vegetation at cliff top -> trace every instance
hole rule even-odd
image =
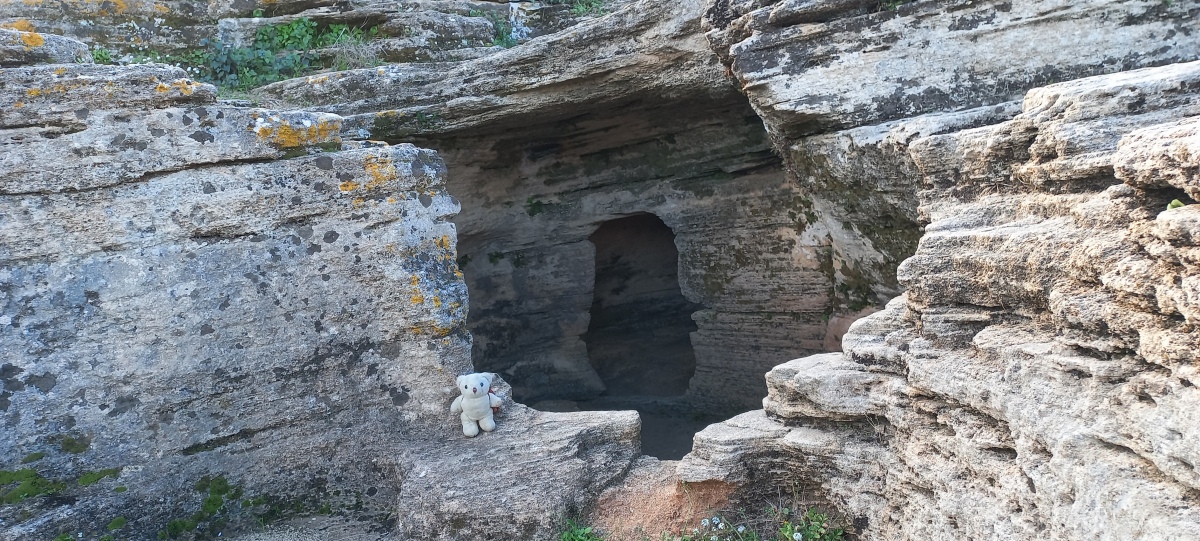
[[[318,30],[318,23],[308,18],[299,18],[287,23],[261,26],[257,30],[253,44],[248,47],[233,47],[216,40],[202,40],[203,49],[167,54],[147,50],[144,46],[132,58],[132,63],[164,63],[183,68],[198,80],[215,84],[226,89],[246,90],[274,82],[302,75],[322,68],[345,69],[378,65],[372,54],[339,54],[341,49],[358,49],[378,34],[378,27],[360,28],[342,24],[332,24]],[[114,63],[114,54],[103,47],[92,50],[93,60],[99,63]],[[339,52],[324,63],[317,50],[336,46]]]

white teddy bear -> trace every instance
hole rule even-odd
[[[456,379],[459,391],[461,395],[454,400],[450,408],[451,413],[461,413],[461,418],[464,436],[471,437],[478,435],[480,429],[487,432],[494,430],[496,426],[493,416],[494,411],[498,410],[501,404],[501,399],[491,392],[491,377],[487,374],[477,373],[460,376]]]

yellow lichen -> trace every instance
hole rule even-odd
[[[35,27],[28,19],[20,19],[9,23],[0,24],[0,28],[6,28],[26,32],[35,32]]]
[[[395,204],[397,201],[395,197],[388,197],[386,201],[390,204]]]
[[[293,127],[288,121],[283,121],[276,127],[264,125],[251,125],[250,129],[256,132],[260,141],[269,142],[278,148],[288,149],[330,142],[340,142],[339,134],[341,127],[340,121],[331,121],[319,120],[315,122],[310,122],[308,126]]]
[[[54,73],[56,75],[60,75],[60,76],[66,73],[67,71],[68,70],[64,67],[55,70]]]
[[[156,86],[155,90],[159,93],[164,93],[169,92],[173,88],[179,91],[183,95],[188,96],[192,95],[195,91],[202,83],[188,79],[178,79],[168,84],[160,82]]]
[[[355,190],[358,186],[358,184],[352,181],[347,180],[340,183],[338,188],[343,192],[347,192]]]
[[[38,88],[32,88],[27,90],[26,89],[26,94],[31,97],[36,97],[41,95],[42,94],[42,90]]]
[[[169,12],[170,11],[169,7],[165,5],[160,3],[155,3],[154,7],[159,13],[163,13],[164,14]]]
[[[396,178],[397,171],[395,166],[390,158],[377,156],[367,156],[364,160],[364,169],[371,178],[364,186],[368,189],[375,189]]]
[[[413,305],[414,304],[421,304],[424,302],[424,298],[422,295],[418,294],[417,295],[413,295],[410,299]]]
[[[27,49],[44,45],[45,40],[39,33],[25,31],[27,32],[20,32],[20,39],[25,45]]]
[[[14,104],[14,108],[20,108],[24,106],[24,103],[19,101]]]
[[[433,296],[433,303],[436,308],[440,308],[442,303],[440,297],[435,296],[434,298]]]
[[[417,275],[413,275],[410,280],[411,286],[415,287],[419,285],[419,279]]]

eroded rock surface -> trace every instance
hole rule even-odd
[[[628,469],[638,454],[638,418],[631,412],[544,414],[507,402],[497,432],[466,440],[449,408],[455,375],[472,371],[465,285],[455,263],[457,202],[445,190],[446,167],[436,153],[405,144],[392,146],[341,139],[342,117],[333,114],[241,108],[215,102],[215,90],[168,66],[43,65],[6,69],[0,83],[0,331],[3,431],[0,441],[0,537],[17,540],[104,535],[119,517],[118,534],[132,538],[231,536],[262,521],[329,515],[322,535],[379,538],[515,539],[549,537],[560,518],[583,506]]]
[[[684,480],[766,481],[801,480],[812,502],[837,507],[853,518],[864,539],[1193,539],[1200,535],[1198,402],[1196,360],[1197,239],[1196,119],[1200,112],[1200,63],[1193,62],[1089,78],[1037,88],[1026,95],[1021,113],[1003,123],[913,140],[907,150],[924,178],[920,212],[930,220],[916,254],[900,266],[899,277],[908,292],[850,328],[843,353],[807,357],[779,366],[767,376],[770,392],[763,411],[748,413],[698,433],[695,452],[678,469]]]

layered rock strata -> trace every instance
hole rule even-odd
[[[697,434],[695,451],[678,468],[684,480],[797,482],[810,503],[837,507],[851,519],[863,539],[1193,539],[1200,535],[1200,435],[1197,431],[1197,300],[1198,171],[1200,62],[1088,78],[1037,88],[1026,95],[1021,113],[1004,123],[912,140],[907,153],[922,173],[921,212],[929,222],[916,254],[899,267],[899,278],[908,291],[881,311],[856,323],[845,338],[845,353],[805,357],[777,367],[766,377],[771,391],[762,411],[750,412]]]
[[[347,117],[347,132],[398,141],[411,140],[440,150],[452,172],[449,183],[465,209],[455,220],[462,235],[463,268],[474,302],[468,323],[475,338],[475,365],[507,375],[521,400],[589,400],[606,393],[610,384],[599,377],[584,340],[592,320],[591,307],[605,294],[595,292],[597,262],[591,236],[606,222],[639,214],[654,214],[674,233],[680,293],[698,307],[689,346],[694,350],[695,371],[682,402],[718,411],[740,411],[754,406],[766,390],[760,375],[783,359],[827,349],[831,319],[864,308],[869,302],[849,308],[835,294],[831,276],[840,265],[826,226],[815,223],[811,203],[787,179],[761,122],[727,78],[699,32],[700,2],[643,1],[487,58],[447,66],[391,66],[288,81],[267,87],[265,92],[295,103],[315,103]]]
[[[637,458],[639,421],[634,413],[544,414],[507,401],[496,432],[468,441],[449,409],[455,375],[471,371],[466,289],[456,263],[456,227],[446,220],[460,209],[445,188],[446,168],[438,154],[414,146],[342,140],[342,118],[336,114],[242,108],[215,102],[215,87],[190,80],[181,69],[162,66],[51,65],[5,68],[0,76],[0,336],[3,426],[0,442],[0,538],[17,540],[116,535],[129,538],[228,537],[243,529],[299,516],[321,516],[325,537],[503,539],[549,537],[561,518],[586,505]]]

